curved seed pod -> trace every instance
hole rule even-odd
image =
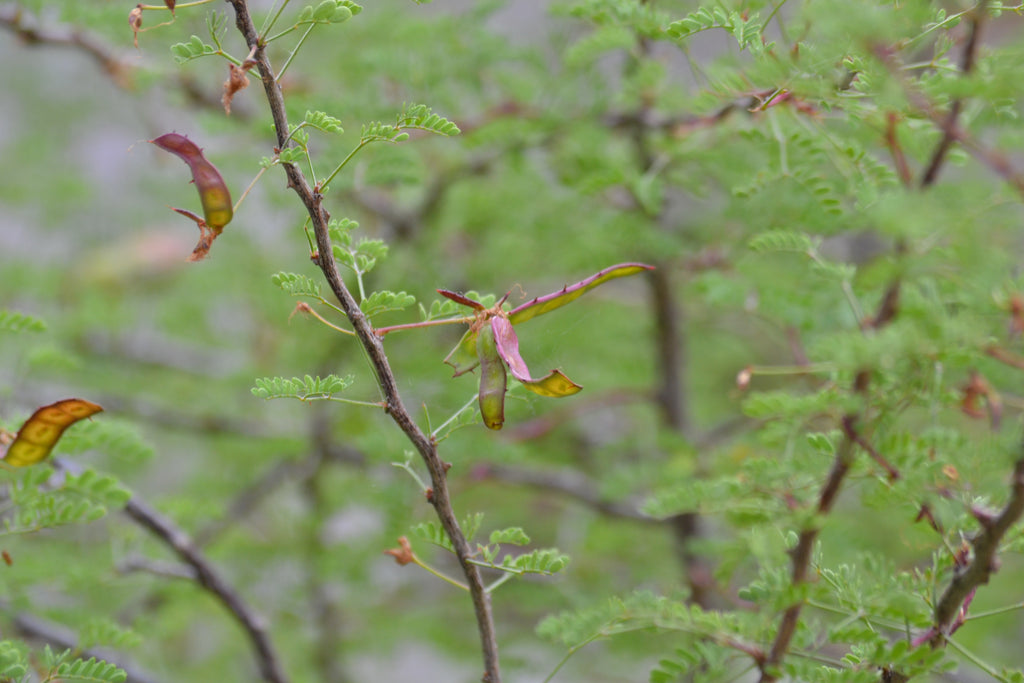
[[[583,388],[571,380],[559,370],[553,370],[543,378],[533,379],[525,362],[520,355],[518,340],[511,323],[505,317],[495,316],[490,320],[498,353],[506,364],[514,377],[528,389],[542,396],[555,397],[565,397],[579,392]]]
[[[175,133],[169,133],[150,141],[154,145],[179,157],[188,165],[192,173],[193,180],[199,192],[206,225],[217,234],[232,220],[233,210],[230,194],[220,173],[203,155],[201,149],[186,137]]]
[[[588,291],[609,280],[638,273],[647,270],[653,270],[654,266],[638,263],[625,263],[609,267],[600,271],[594,275],[572,285],[567,285],[560,290],[550,294],[536,298],[517,307],[508,314],[511,324],[517,324],[551,311],[567,304],[578,298]]]
[[[80,420],[89,417],[103,410],[99,405],[80,399],[65,399],[37,409],[22,426],[2,459],[5,464],[17,467],[32,465],[46,459],[68,426]]]
[[[479,392],[479,406],[484,423],[488,428],[496,430],[501,429],[504,421],[503,406],[507,383],[507,377],[504,363],[500,357],[491,325],[486,324],[480,329],[477,339],[477,350],[481,372],[481,376]]]

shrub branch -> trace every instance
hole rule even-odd
[[[1010,499],[995,519],[978,517],[983,529],[970,541],[973,551],[973,559],[966,567],[957,572],[935,607],[935,624],[928,640],[933,647],[942,646],[946,637],[962,618],[961,611],[966,609],[966,605],[975,590],[988,582],[990,577],[998,568],[997,550],[1002,540],[1011,527],[1024,515],[1024,457],[1020,457],[1015,463],[1011,485]]]
[[[435,444],[415,423],[403,404],[382,342],[343,281],[334,260],[328,229],[329,214],[323,205],[322,196],[310,186],[297,165],[289,163],[282,163],[292,190],[299,196],[309,215],[316,239],[318,252],[316,261],[367,354],[375,373],[388,413],[420,454],[430,474],[433,492],[429,498],[444,529],[451,541],[473,599],[485,669],[483,680],[489,683],[500,683],[498,652],[490,601],[479,569],[470,562],[472,551],[458,523],[451,502],[446,480],[446,465],[440,458]],[[282,149],[288,145],[288,126],[283,96],[249,12],[246,0],[229,0],[236,14],[236,25],[253,53],[272,115],[278,146]]]
[[[921,187],[930,187],[936,180],[949,150],[957,139],[955,132],[958,119],[962,109],[963,99],[957,98],[952,104],[941,125],[943,136],[935,150],[921,180]],[[985,15],[987,2],[982,0],[974,10],[971,17],[968,37],[962,53],[960,66],[963,76],[969,75],[973,69],[975,63],[981,27]]]
[[[134,494],[125,505],[124,512],[140,526],[148,531],[171,549],[187,565],[195,572],[195,581],[204,589],[216,598],[240,624],[248,637],[255,654],[262,679],[271,683],[288,683],[289,678],[284,674],[279,658],[269,637],[265,623],[218,572],[185,531],[176,526],[171,520],[161,515]],[[51,464],[59,471],[74,473],[82,471],[78,465],[61,459],[54,459]]]

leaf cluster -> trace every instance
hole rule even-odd
[[[256,379],[255,385],[250,392],[255,396],[266,400],[282,398],[294,398],[301,401],[332,400],[338,394],[344,391],[352,384],[353,380],[352,376],[342,377],[332,374],[322,378],[308,375],[302,378],[269,377]]]
[[[516,553],[507,552],[502,546],[525,546],[530,544],[530,538],[520,526],[491,531],[487,543],[476,543],[472,562],[480,566],[501,571],[514,576],[529,574],[550,575],[560,572],[569,564],[569,557],[553,548],[534,549],[528,552]],[[433,522],[424,522],[413,527],[414,534],[450,552],[454,551],[451,542],[441,527]],[[482,522],[483,515],[478,513],[467,518],[462,527],[468,540],[472,541]]]

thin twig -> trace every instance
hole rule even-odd
[[[285,683],[289,680],[282,670],[281,663],[273,645],[270,640],[265,621],[257,615],[235,590],[214,568],[212,564],[186,533],[139,499],[134,497],[125,505],[125,512],[135,521],[171,548],[182,560],[196,571],[198,584],[217,598],[242,627],[251,643],[262,678],[270,683]]]
[[[662,419],[672,430],[684,436],[689,435],[692,425],[685,384],[687,375],[687,356],[684,313],[675,296],[670,275],[671,269],[659,264],[657,268],[647,273],[650,287],[651,305],[654,314],[656,327],[656,341],[660,384],[656,392],[657,403],[662,412]]]
[[[438,455],[436,445],[416,424],[402,403],[397,384],[381,342],[342,279],[334,260],[328,229],[329,214],[323,205],[321,196],[312,189],[297,165],[290,163],[283,163],[290,187],[301,199],[309,215],[316,239],[318,251],[317,261],[331,289],[351,323],[375,371],[388,413],[414,446],[424,461],[431,477],[433,491],[429,499],[446,533],[449,537],[466,579],[473,602],[482,649],[484,668],[483,680],[489,683],[500,683],[498,649],[489,596],[479,569],[470,562],[472,551],[459,525],[452,506],[447,485],[446,465]],[[250,15],[247,0],[229,0],[235,12],[237,27],[254,53],[273,120],[279,148],[287,147],[288,125],[282,93]]]
[[[799,601],[786,609],[767,657],[760,663],[761,673],[759,683],[772,683],[778,679],[778,668],[789,649],[790,644],[796,630],[804,603]],[[834,505],[843,481],[853,462],[854,443],[848,436],[840,443],[829,474],[819,496],[817,510],[820,516],[827,515]],[[799,534],[797,544],[791,552],[791,584],[796,586],[805,582],[810,568],[812,552],[820,529],[816,526],[804,528]]]
[[[986,354],[1002,363],[1015,368],[1024,369],[1024,358],[998,346],[992,345],[985,349]]]
[[[218,572],[189,536],[169,519],[161,515],[135,495],[125,504],[124,513],[166,545],[187,565],[196,572],[196,582],[219,601],[243,628],[252,646],[262,678],[269,683],[287,683],[288,679],[282,670],[280,660],[270,640],[265,623]],[[74,463],[56,457],[51,462],[56,470],[73,473],[80,472],[81,468]]]
[[[892,49],[880,46],[875,48],[874,53],[889,69],[896,79],[900,81],[911,104],[927,116],[943,132],[944,137],[958,143],[977,160],[989,168],[1011,185],[1018,194],[1024,196],[1024,175],[1015,169],[1006,155],[999,151],[988,148],[981,144],[959,125],[956,119],[949,116],[950,112],[944,114],[936,109],[926,97],[903,77],[901,66],[896,59]]]
[[[886,144],[889,149],[896,167],[897,173],[904,187],[911,187],[913,180],[912,175],[906,157],[900,144],[897,134],[897,125],[899,118],[895,112],[889,112],[887,116],[887,122],[885,140]]]
[[[859,433],[853,420],[849,418],[844,418],[842,422],[843,431],[845,436],[850,439],[868,453],[873,460],[887,472],[890,481],[894,481],[900,477],[899,471],[884,458],[864,436]]]
[[[943,136],[935,150],[921,180],[921,188],[932,186],[937,178],[949,150],[957,139],[954,133],[963,104],[963,99],[957,98],[952,104],[948,113],[942,122]],[[975,63],[980,31],[986,12],[987,0],[981,0],[971,15],[968,39],[961,56],[961,72],[963,76],[969,75],[973,69]]]

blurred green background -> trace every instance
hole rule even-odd
[[[941,2],[904,10],[880,3],[856,24],[857,7],[834,17],[810,4],[789,3],[780,16],[805,41],[806,61],[755,58],[724,31],[702,33],[683,47],[646,38],[642,2],[628,18],[599,3],[413,3],[380,0],[344,25],[315,30],[282,81],[291,121],[318,109],[342,120],[344,136],[313,133],[310,146],[321,175],[351,150],[365,121],[390,121],[405,103],[422,102],[460,125],[463,135],[368,147],[333,182],[325,200],[332,215],[359,221],[359,236],[387,241],[391,254],[366,277],[369,289],[407,291],[428,308],[437,288],[510,295],[513,305],[627,260],[654,263],[658,274],[613,281],[562,310],[518,327],[523,355],[537,375],[560,367],[586,391],[557,402],[512,389],[501,434],[473,423],[442,442],[458,513],[485,512],[484,530],[523,525],[537,547],[556,546],[573,559],[562,575],[511,582],[495,594],[495,611],[507,680],[544,681],[565,653],[533,633],[542,617],[641,589],[672,596],[707,588],[709,606],[726,606],[762,563],[784,567],[787,520],[763,526],[766,507],[753,511],[749,530],[735,499],[713,504],[695,536],[685,532],[686,517],[648,518],[640,504],[662,487],[743,471],[740,480],[791,456],[790,469],[764,481],[765,498],[813,500],[824,464],[802,443],[807,432],[836,433],[827,410],[795,417],[772,432],[770,421],[743,416],[736,376],[745,366],[793,365],[808,348],[812,362],[836,363],[829,379],[842,384],[859,357],[829,335],[857,335],[858,320],[837,280],[795,256],[766,258],[747,248],[751,236],[776,227],[824,238],[822,262],[863,266],[848,282],[870,314],[894,272],[927,282],[906,296],[908,317],[933,322],[934,303],[971,310],[960,337],[939,323],[935,338],[948,374],[932,384],[934,365],[893,377],[892,403],[919,390],[963,438],[1010,443],[957,411],[958,387],[977,366],[1004,392],[1008,414],[1017,384],[977,351],[1006,330],[999,297],[1016,289],[1021,241],[1019,196],[958,149],[940,193],[903,192],[884,144],[886,97],[908,107],[892,83],[841,115],[833,82],[850,44],[886,25],[894,42]],[[172,130],[196,140],[238,198],[273,152],[270,122],[258,80],[237,95],[229,118],[218,103],[227,65],[214,57],[177,65],[169,50],[230,9],[220,3],[180,11],[174,24],[142,32],[134,50],[123,2],[19,2],[43,31],[81,27],[114,54],[122,70],[113,77],[80,48],[21,42],[13,30],[0,34],[0,153],[0,307],[45,319],[44,332],[4,336],[0,345],[0,423],[13,430],[39,405],[76,395],[103,405],[104,446],[77,452],[72,432],[61,451],[114,476],[192,533],[268,623],[293,681],[477,680],[476,631],[467,597],[414,567],[399,567],[382,552],[407,534],[419,555],[455,575],[452,558],[409,533],[411,525],[433,518],[414,480],[395,466],[410,448],[386,416],[368,407],[258,400],[249,393],[256,377],[355,374],[352,399],[378,400],[371,371],[357,344],[293,310],[296,302],[270,282],[278,270],[316,276],[303,230],[304,213],[277,167],[262,176],[203,263],[185,263],[196,237],[192,224],[166,207],[199,208],[184,165],[145,142]],[[158,680],[252,680],[246,641],[218,606],[190,583],[131,568],[170,557],[139,530],[115,515],[85,526],[3,539],[15,563],[2,571],[3,611],[80,625],[99,614],[141,636],[129,655]],[[914,519],[916,498],[884,492],[868,462],[858,462],[857,477],[822,540],[829,562],[859,562],[870,551],[902,569],[925,566],[940,542]],[[422,424],[440,424],[476,394],[475,377],[454,378],[442,361],[462,329],[436,328],[391,334],[384,342],[406,404]],[[969,113],[991,146],[1020,150],[1020,95],[1008,86],[1023,54],[1010,17],[985,38],[1006,51]],[[567,664],[558,681],[639,681],[674,647],[674,635],[649,631],[591,645]],[[1015,666],[1021,615],[1010,613],[963,632],[964,641],[1001,666]],[[1000,500],[1008,467],[957,453],[967,493]],[[1021,600],[1012,555],[975,605],[995,607]],[[817,111],[751,109],[752,94],[783,84]],[[929,121],[909,118],[906,150],[920,166],[938,139]],[[811,390],[800,378],[760,376],[756,388]],[[245,51],[228,18],[223,47],[241,59]],[[414,308],[375,319],[377,326],[418,320]],[[537,485],[557,474],[580,486],[574,492]],[[678,19],[697,5],[681,2],[658,7]],[[270,47],[271,62],[281,65],[294,40]],[[907,418],[911,429],[935,419],[922,408]],[[772,3],[725,3],[767,15]],[[783,45],[799,41],[771,26],[766,33]],[[954,86],[926,82],[947,102]],[[983,680],[968,666],[954,680]],[[866,573],[892,575],[883,562]],[[967,514],[951,502],[950,520]],[[144,28],[163,20],[148,11]]]

